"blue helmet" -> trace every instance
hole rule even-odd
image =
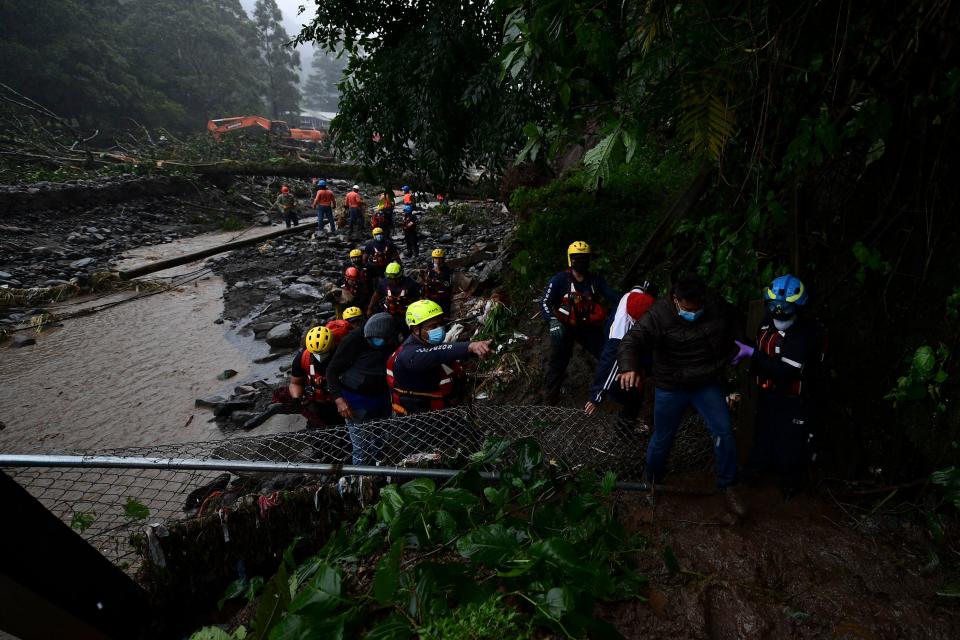
[[[805,286],[798,278],[789,274],[787,274],[774,279],[764,291],[764,301],[767,309],[774,317],[783,318],[788,318],[795,315],[797,308],[806,305],[808,296]]]
[[[405,213],[412,213],[413,211],[413,206],[408,204],[403,207],[404,214]]]
[[[324,188],[328,185],[327,184],[325,180],[319,180],[317,184],[318,187],[320,188]]]
[[[404,185],[402,188],[403,193],[404,192],[408,192],[410,191],[410,187],[408,185]]]

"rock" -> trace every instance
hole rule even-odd
[[[229,369],[225,369],[222,373],[217,376],[218,380],[226,380],[236,376],[238,372],[235,370]]]
[[[51,247],[43,246],[37,246],[30,249],[30,253],[37,256],[52,255],[55,251]]]
[[[204,407],[213,408],[227,401],[227,398],[217,395],[213,395],[195,399],[195,407]]]
[[[306,302],[318,300],[322,300],[324,296],[321,292],[312,285],[299,283],[295,283],[288,286],[280,292],[281,296],[292,300]]]
[[[439,237],[438,242],[443,243],[449,243],[453,241],[453,237],[448,233],[443,234]]]
[[[253,359],[253,362],[257,364],[262,364],[271,362],[291,353],[293,352],[287,349],[286,350],[282,350],[271,353],[265,356]]]
[[[283,322],[273,327],[268,333],[266,337],[266,342],[273,347],[292,347],[297,345],[299,341],[299,337],[292,323],[288,322]]]
[[[320,283],[317,279],[310,275],[304,275],[297,278],[296,281],[298,283],[313,285]]]
[[[251,287],[252,286],[249,282],[245,281],[239,281],[235,283],[234,282],[233,288],[236,289],[246,289]]]
[[[12,274],[9,273],[4,271],[0,271],[0,280],[8,280],[13,278]]]
[[[70,284],[69,280],[59,279],[49,279],[44,282],[43,287],[55,287]]]
[[[11,337],[9,344],[10,348],[18,348],[36,344],[36,340],[31,336],[18,334]]]
[[[84,268],[94,263],[97,259],[90,257],[87,257],[71,262],[69,266],[75,269]]]

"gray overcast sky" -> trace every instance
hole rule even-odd
[[[283,15],[283,25],[287,33],[291,36],[299,33],[302,24],[313,17],[314,3],[308,0],[276,0]],[[301,57],[301,84],[305,82],[310,72],[314,48],[310,44],[298,46]],[[240,0],[243,6],[251,16],[256,0]],[[308,11],[298,15],[298,10],[301,5],[306,7]]]

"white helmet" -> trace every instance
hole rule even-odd
[[[352,190],[356,190],[355,191],[359,190],[359,186],[355,184],[355,185],[352,186]]]

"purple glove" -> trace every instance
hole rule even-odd
[[[737,340],[734,341],[738,348],[738,352],[733,357],[730,362],[733,365],[735,365],[745,358],[749,358],[753,356],[754,352],[754,348]]]

